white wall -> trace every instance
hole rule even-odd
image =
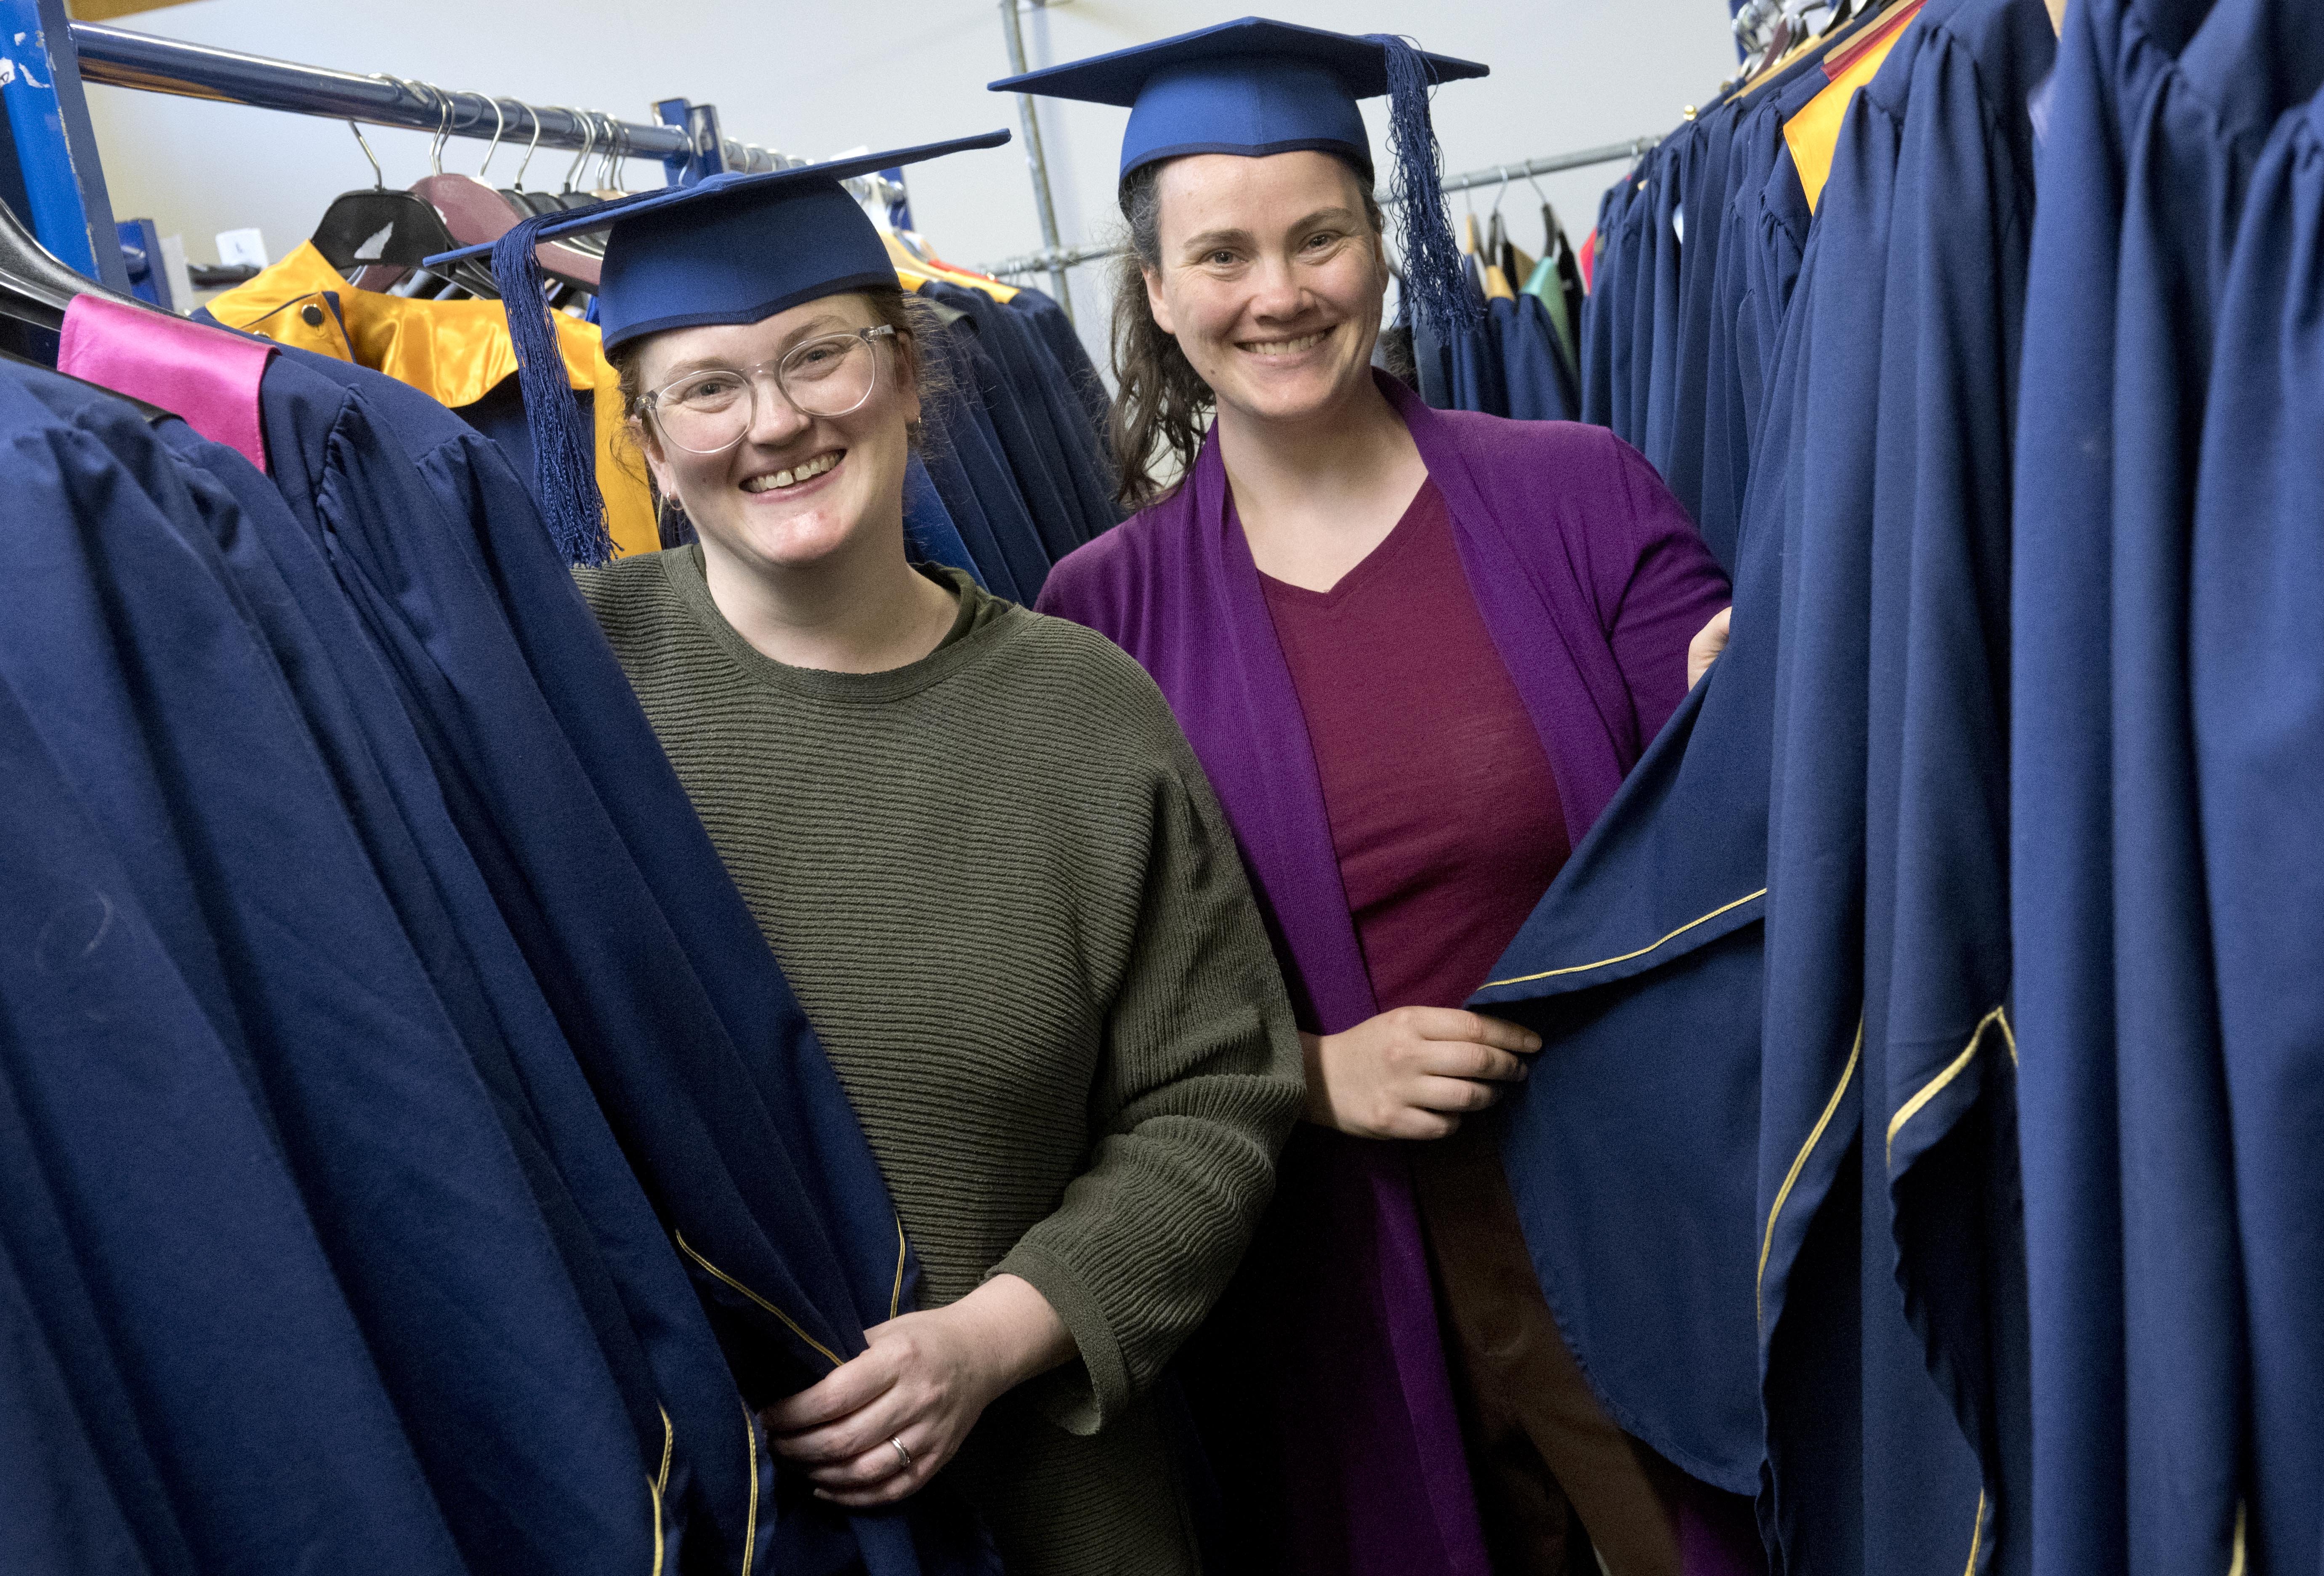
[[[397,75],[540,103],[584,106],[650,122],[652,99],[678,95],[718,106],[727,134],[812,158],[858,147],[911,144],[1018,123],[1014,100],[982,89],[1008,69],[997,6],[983,0],[559,0],[549,5],[468,0],[402,0],[375,7],[284,0],[195,0],[136,18],[143,30],[312,65]],[[1432,50],[1489,62],[1492,77],[1440,89],[1434,113],[1452,172],[1666,131],[1734,66],[1725,4],[1708,0],[1270,0],[1268,15],[1348,32],[1401,31]],[[150,217],[206,261],[217,230],[258,226],[277,258],[305,236],[334,194],[371,182],[371,169],[343,124],[208,102],[93,86],[88,94],[116,216]],[[916,221],[949,259],[972,265],[1038,248],[1039,231],[1019,145],[917,167],[908,177]],[[1034,66],[1078,58],[1225,20],[1234,12],[1196,0],[1065,0],[1024,15],[1027,51]],[[1041,112],[1062,231],[1068,243],[1102,235],[1110,224],[1122,110],[1050,102]],[[1613,167],[1545,178],[1541,184],[1578,240]],[[374,129],[367,133],[393,185],[426,173],[426,135]],[[1073,281],[1084,336],[1098,344],[1106,300],[1099,269],[1084,268]],[[1520,181],[1507,202],[1519,244],[1538,246],[1534,199]],[[571,158],[547,151],[535,159],[527,185],[556,187]],[[446,167],[475,171],[484,144],[456,139]],[[512,173],[522,147],[512,142],[493,161],[496,182]],[[659,184],[658,164],[632,164],[632,183]],[[1366,106],[1379,146],[1379,101]]]

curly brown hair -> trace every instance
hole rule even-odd
[[[1114,262],[1111,350],[1118,391],[1108,419],[1108,445],[1117,466],[1116,500],[1127,508],[1139,509],[1174,492],[1199,454],[1215,399],[1175,338],[1155,321],[1148,299],[1147,276],[1161,270],[1158,178],[1164,164],[1157,162],[1133,171],[1120,184],[1119,201],[1128,229],[1128,247]],[[1385,217],[1368,180],[1351,161],[1342,160],[1358,181],[1375,246],[1384,251]]]

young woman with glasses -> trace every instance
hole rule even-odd
[[[981,1512],[1010,1572],[1191,1572],[1200,1568],[1177,1468],[1151,1387],[1227,1282],[1271,1191],[1274,1158],[1301,1101],[1300,1051],[1288,1002],[1222,816],[1165,701],[1137,663],[1094,633],[993,598],[964,573],[910,562],[903,528],[904,472],[926,401],[918,301],[901,293],[872,224],[826,171],[742,177],[699,197],[645,198],[610,234],[600,310],[644,463],[694,526],[696,543],[576,573],[678,773],[826,1046],[881,1166],[922,1272],[923,1303],[868,1332],[869,1350],[764,1414],[773,1449],[844,1507],[877,1507],[917,1492],[941,1470]]]

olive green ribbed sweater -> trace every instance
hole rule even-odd
[[[1233,843],[1203,772],[1158,691],[1135,661],[1093,631],[999,601],[952,573],[962,611],[945,641],[922,661],[883,674],[849,675],[784,667],[754,650],[716,612],[693,547],[576,573],[695,805],[809,1014],[855,1107],[923,1267],[923,1307],[955,1300],[1000,1270],[1022,1276],[1057,1309],[1082,1359],[1005,1397],[982,1422],[949,1472],[986,1516],[1013,1576],[1185,1573],[1197,1568],[1176,1474],[1145,1391],[1225,1286],[1271,1191],[1274,1158],[1299,1105],[1301,1057],[1288,1003]]]

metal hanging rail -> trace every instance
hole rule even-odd
[[[1661,140],[1659,136],[1642,136],[1632,140],[1529,161],[1515,165],[1497,165],[1443,180],[1442,189],[1449,193],[1609,162],[1635,159],[1652,150]],[[1385,207],[1397,199],[1383,192],[1379,198]]]
[[[1658,144],[1658,136],[1642,136],[1629,141],[1475,171],[1443,180],[1441,189],[1448,194],[1556,172],[1637,158]],[[1000,278],[1024,277],[1046,272],[1054,275],[1079,263],[1115,256],[1123,249],[1118,244],[1088,244],[1068,249],[1048,248],[985,265],[981,271]],[[1383,190],[1375,195],[1384,207],[1400,199]]]
[[[455,92],[388,75],[366,75],[298,64],[96,23],[72,23],[69,29],[84,81],[391,127],[595,153],[613,160],[658,159],[674,176],[690,167],[699,172],[774,170],[809,161],[716,135],[715,117],[697,112],[689,121],[682,99],[662,106],[666,115],[675,110],[678,124],[649,124],[621,121],[594,110],[540,106],[466,91]],[[904,199],[901,184],[872,175],[845,183],[858,197],[884,203]]]

